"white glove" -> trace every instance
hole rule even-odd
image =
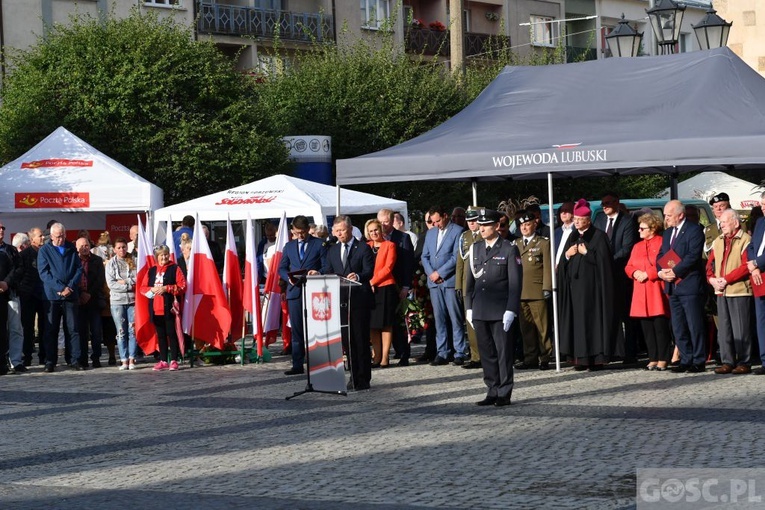
[[[465,316],[466,320],[470,325],[472,327],[473,327],[472,316],[472,309],[467,309],[466,312]]]
[[[505,311],[503,315],[503,328],[505,332],[509,331],[510,327],[516,316],[515,312],[509,311]]]

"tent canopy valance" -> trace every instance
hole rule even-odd
[[[611,58],[580,63],[543,66],[507,67],[466,109],[425,134],[385,150],[337,162],[337,183],[343,185],[383,182],[454,179],[459,180],[535,179],[551,175],[571,177],[655,173],[677,174],[685,171],[760,168],[765,165],[765,80],[727,48],[663,56],[631,58]]]
[[[154,211],[155,222],[164,222],[168,220],[179,221],[186,215],[197,215],[200,221],[246,220],[249,214],[252,219],[280,218],[284,210],[288,218],[298,215],[312,216],[316,224],[327,224],[326,216],[335,215],[338,197],[338,188],[289,176],[279,174],[264,179]],[[342,214],[375,214],[380,208],[387,208],[407,214],[407,202],[340,188],[340,209]]]

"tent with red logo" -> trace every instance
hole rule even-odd
[[[117,235],[127,237],[129,227],[136,222],[136,213],[154,210],[163,206],[163,190],[136,174],[123,165],[102,153],[63,127],[60,127],[20,157],[0,168],[0,215],[9,232],[25,232],[33,226],[44,227],[51,218],[64,224],[68,232],[75,233],[81,228],[97,232],[110,229],[113,238]]]
[[[289,217],[300,215],[310,216],[316,224],[327,224],[326,216],[335,215],[339,195],[341,213],[350,215],[363,214],[376,214],[379,209],[386,208],[401,212],[407,218],[407,202],[364,193],[331,186],[280,174],[266,178],[154,211],[155,231],[157,231],[160,223],[170,218],[175,221],[179,221],[186,215],[192,215],[196,213],[200,221],[225,221],[229,216],[231,220],[246,220],[249,212],[251,219],[281,218],[283,211]]]

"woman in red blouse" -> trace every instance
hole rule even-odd
[[[171,261],[168,246],[162,245],[155,247],[154,254],[158,266],[151,267],[142,282],[140,291],[149,298],[149,312],[156,330],[159,344],[160,358],[159,362],[155,364],[153,370],[178,370],[179,341],[175,327],[175,317],[172,311],[173,304],[176,299],[181,300],[186,288],[186,280],[179,266]],[[170,350],[170,363],[167,362],[168,356],[168,343]]]
[[[396,247],[395,243],[385,240],[380,222],[376,219],[371,219],[365,223],[365,236],[368,240],[368,244],[375,254],[375,263],[373,275],[370,285],[375,297],[375,306],[371,313],[370,324],[370,340],[373,350],[373,368],[379,367],[383,368],[389,366],[389,353],[392,341],[392,330],[396,316],[396,311],[398,304],[398,295],[392,271],[396,261]]]
[[[663,281],[658,278],[656,259],[662,244],[661,232],[663,228],[662,221],[657,215],[645,214],[639,217],[639,234],[641,241],[635,244],[625,270],[626,274],[634,280],[630,316],[639,320],[648,350],[649,360],[646,370],[666,370],[671,353],[671,339],[668,300],[663,291]]]

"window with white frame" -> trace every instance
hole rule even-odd
[[[390,0],[360,0],[362,26],[366,28],[380,28],[383,23],[387,21],[390,15]]]
[[[542,16],[531,15],[530,20],[531,44],[537,46],[554,47],[559,37],[559,27],[560,23],[556,22],[554,17]]]

